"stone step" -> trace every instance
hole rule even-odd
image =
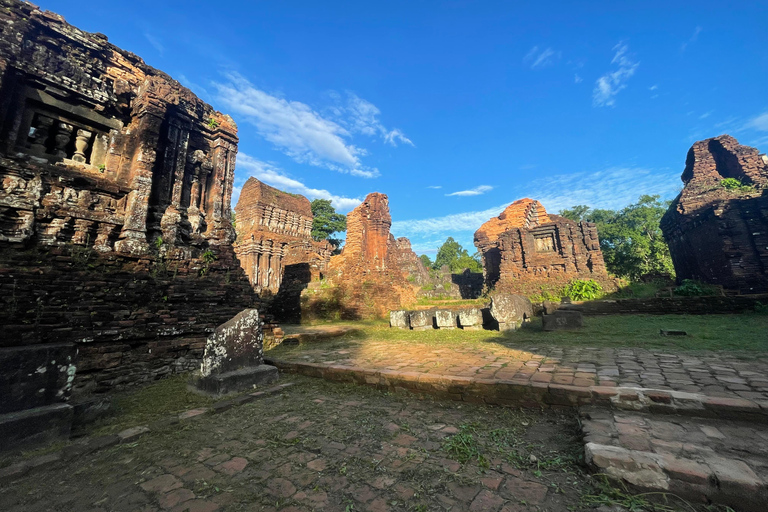
[[[614,410],[593,406],[586,406],[579,409],[585,441],[585,458],[595,471],[622,482],[639,491],[675,494],[693,503],[715,503],[729,506],[739,511],[762,512],[768,509],[768,429],[765,425],[725,419],[689,417]]]

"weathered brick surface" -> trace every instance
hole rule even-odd
[[[237,129],[231,118],[213,109],[166,74],[145,64],[142,59],[109,43],[104,35],[86,33],[66,23],[63,18],[27,3],[6,0],[0,13],[0,224],[0,322],[4,330],[0,343],[5,348],[56,342],[74,342],[79,350],[75,388],[102,390],[197,367],[207,333],[256,301],[231,245],[235,235],[229,212],[237,145]]]
[[[763,293],[768,291],[768,162],[757,149],[741,145],[733,137],[724,135],[695,143],[689,150],[682,179],[685,185],[682,192],[673,202],[661,221],[661,227],[669,245],[678,280],[693,279],[723,286],[726,289],[746,293]],[[720,184],[724,178],[733,178],[752,186],[752,190],[727,190]]]
[[[311,236],[313,217],[309,200],[303,196],[286,193],[262,183],[252,176],[244,184],[236,208],[237,240],[235,246],[235,251],[256,292],[268,290],[272,293],[279,292],[286,266],[305,263],[311,271],[311,277],[318,279],[326,267],[334,248],[327,241],[315,242]]]
[[[586,222],[577,223],[559,216],[548,214],[540,202],[526,198],[514,202],[497,217],[490,220],[481,226],[474,235],[475,246],[482,253],[485,281],[486,285],[497,290],[525,294],[537,293],[543,290],[554,291],[564,286],[573,279],[594,279],[609,289],[614,286],[606,272],[597,232],[594,224]]]
[[[328,266],[327,278],[333,288],[325,290],[312,287],[305,296],[307,309],[311,310],[331,303],[343,318],[356,318],[386,317],[390,310],[396,310],[415,301],[417,287],[408,280],[408,270],[401,267],[407,245],[401,240],[400,247],[390,231],[391,221],[387,195],[379,193],[370,193],[361,204],[347,215],[347,238],[341,254],[332,257]]]

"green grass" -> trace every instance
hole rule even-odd
[[[513,349],[517,346],[544,345],[603,347],[619,348],[634,347],[675,351],[691,351],[704,350],[753,353],[768,352],[768,315],[744,314],[740,315],[621,315],[584,317],[584,327],[577,331],[544,332],[541,328],[541,318],[534,318],[532,323],[515,332],[446,330],[409,331],[389,328],[387,321],[371,321],[346,324],[358,327],[356,331],[345,336],[324,342],[326,347],[344,346],[351,341],[391,341],[395,343],[419,343],[433,345],[467,345],[491,342],[500,343]],[[659,329],[687,331],[687,336],[660,336]],[[285,349],[276,346],[269,354],[276,357]]]
[[[124,429],[140,425],[145,425],[159,419],[191,409],[210,406],[214,399],[187,389],[189,375],[183,374],[165,378],[141,388],[127,391],[117,394],[113,397],[111,413],[98,421],[95,425],[88,427],[89,433],[96,434],[109,434],[118,432]]]

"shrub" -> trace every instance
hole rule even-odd
[[[581,301],[586,300],[593,300],[601,296],[602,288],[600,284],[595,281],[590,279],[591,280],[572,280],[566,288],[565,293],[571,300]]]
[[[734,178],[725,178],[720,181],[720,186],[730,191],[745,192],[750,192],[754,190],[753,186],[748,184],[744,184],[741,180]]]
[[[674,291],[675,294],[681,296],[697,296],[718,295],[718,288],[712,285],[689,279],[685,279]]]

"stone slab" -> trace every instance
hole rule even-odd
[[[214,396],[218,396],[247,390],[259,385],[270,383],[279,379],[278,368],[267,364],[261,364],[261,365],[208,376],[209,377],[194,377],[193,381],[195,388],[206,393]]]
[[[581,313],[576,311],[558,310],[551,314],[542,316],[542,329],[545,331],[568,330],[577,330],[583,326],[583,317]]]
[[[410,316],[408,311],[402,310],[398,310],[396,311],[390,311],[390,327],[394,327],[402,329],[410,329]]]
[[[466,308],[468,309],[463,309],[458,312],[458,320],[459,326],[463,329],[481,329],[483,325],[483,316],[480,308]]]
[[[419,311],[412,311],[409,316],[411,328],[414,330],[426,330],[434,328],[434,311],[430,310],[421,310]]]
[[[447,310],[436,310],[435,313],[435,318],[436,324],[439,329],[455,329],[457,326],[457,315],[455,311]]]

